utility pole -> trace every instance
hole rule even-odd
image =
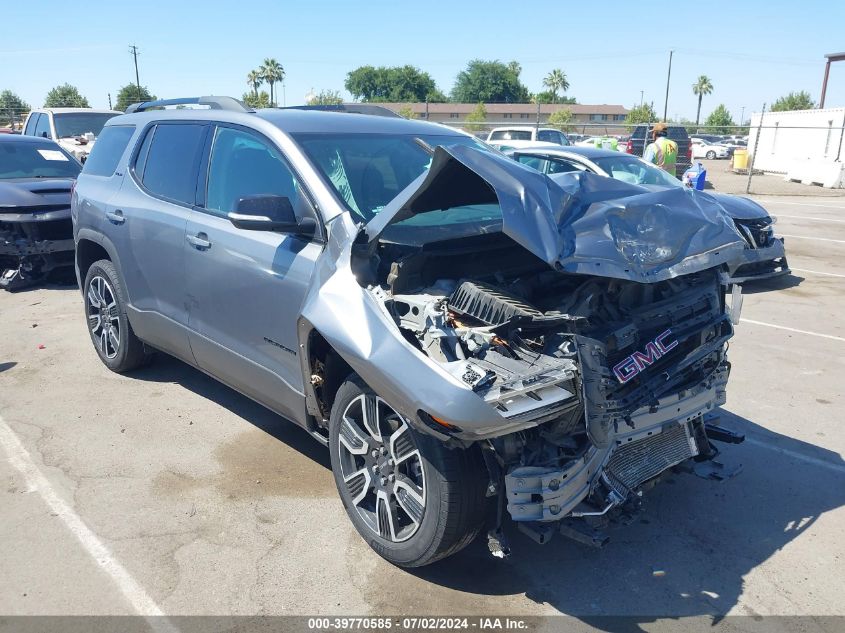
[[[745,106],[742,106],[741,112],[740,123],[739,121],[741,127],[742,126],[744,125],[744,114]]]
[[[645,91],[641,90],[641,94],[640,107],[642,107],[643,103],[644,92]]]
[[[112,104],[111,94],[109,93],[108,92],[108,96],[109,108],[110,110],[113,109]]]
[[[671,73],[672,59],[674,51],[670,49],[669,63],[667,75],[666,94],[665,92],[664,110],[663,121],[665,122],[667,119],[668,105],[668,97],[670,81]]]
[[[139,79],[138,64],[137,60],[138,52],[137,46],[133,44],[134,45],[130,45],[130,51],[133,56],[134,60],[136,79],[137,93],[137,97],[139,102],[143,101],[141,94],[141,89]]]

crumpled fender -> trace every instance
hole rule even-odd
[[[301,311],[302,319],[319,332],[333,348],[370,387],[412,422],[418,420],[418,411],[422,410],[459,427],[457,437],[469,440],[504,434],[528,426],[523,422],[509,422],[463,383],[406,341],[381,302],[357,282],[351,269],[351,248],[357,230],[349,214],[341,214],[328,224],[329,240],[315,270],[312,284]],[[305,349],[306,332],[300,330],[300,350]],[[418,425],[423,432],[429,429]]]

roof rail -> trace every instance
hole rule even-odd
[[[254,110],[246,106],[243,102],[228,96],[205,96],[198,97],[167,99],[131,104],[126,108],[125,113],[143,112],[150,109],[168,106],[183,105],[202,105],[207,106],[211,109],[241,112],[254,112]]]
[[[365,103],[343,103],[341,104],[299,105],[282,107],[277,109],[315,110],[317,111],[340,112],[362,114],[395,118],[403,118],[399,114],[381,105]]]

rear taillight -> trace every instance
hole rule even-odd
[[[692,143],[689,143],[687,149],[686,156],[687,154],[687,161],[692,164]]]
[[[627,140],[622,142],[623,147],[623,151],[629,154],[633,154],[633,143],[631,140]]]

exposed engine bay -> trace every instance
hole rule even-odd
[[[519,423],[518,431],[481,439],[492,481],[512,518],[538,542],[546,542],[557,528],[580,541],[601,545],[605,539],[584,526],[552,523],[565,518],[598,516],[638,503],[640,486],[690,458],[707,459],[716,455],[705,430],[704,415],[724,403],[729,368],[725,343],[734,333],[726,306],[727,277],[716,267],[651,284],[607,277],[559,272],[534,259],[505,236],[490,234],[453,243],[410,248],[383,243],[379,260],[390,263],[370,289],[385,306],[406,339],[500,413],[508,423]]]

